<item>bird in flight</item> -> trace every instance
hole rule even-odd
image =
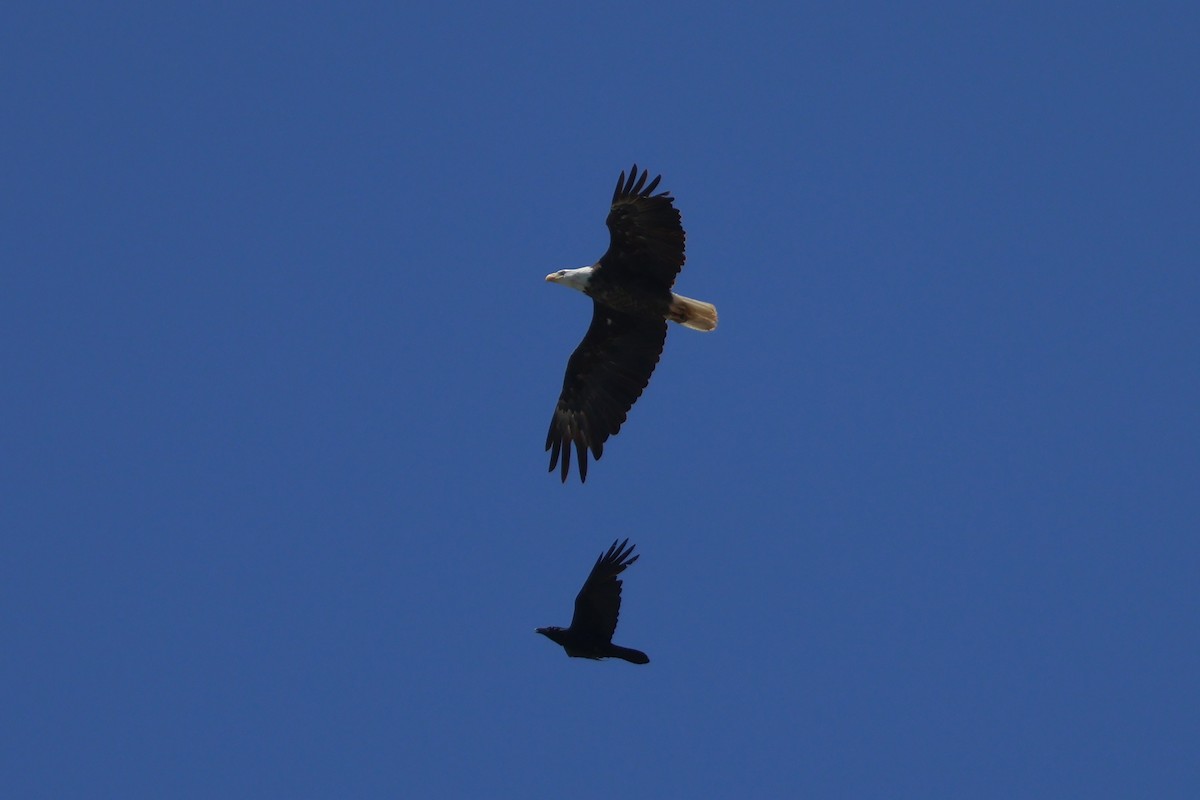
[[[536,628],[536,632],[545,636],[564,648],[568,656],[595,659],[615,657],[637,664],[649,664],[649,657],[641,651],[616,645],[611,642],[618,620],[621,598],[622,581],[616,577],[638,559],[639,555],[632,555],[634,548],[626,539],[619,544],[615,541],[607,551],[598,558],[576,599],[573,617],[569,628],[553,627]]]
[[[711,331],[717,327],[717,311],[714,305],[672,293],[671,288],[685,261],[685,235],[670,193],[653,194],[662,176],[647,183],[647,170],[639,175],[635,164],[627,177],[623,171],[619,177],[606,223],[610,233],[610,246],[594,265],[552,272],[545,280],[579,290],[593,299],[593,319],[583,339],[569,359],[561,393],[552,417],[546,441],[551,473],[561,457],[561,481],[567,482],[573,445],[576,451],[580,481],[586,481],[589,448],[597,461],[602,455],[604,441],[618,432],[632,406],[647,385],[664,346],[668,320],[699,331]]]

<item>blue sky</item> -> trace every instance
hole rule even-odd
[[[695,4],[342,6],[40,3],[9,10],[0,32],[3,367],[0,794],[6,797],[612,797],[906,797],[937,798],[1190,797],[1199,783],[1200,376],[1197,13],[1189,4]],[[688,260],[676,288],[718,305],[722,325],[711,335],[674,328],[650,386],[583,486],[547,474],[543,440],[566,361],[591,317],[587,299],[541,281],[548,271],[592,263],[608,243],[603,220],[616,174],[634,161],[660,174],[684,215]],[[650,666],[568,659],[533,628],[569,622],[573,597],[598,553],[624,536],[638,543],[616,641],[649,652]]]

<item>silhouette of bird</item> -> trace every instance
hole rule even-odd
[[[633,555],[634,545],[629,545],[627,538],[619,544],[615,541],[609,549],[598,558],[576,599],[574,613],[570,627],[538,627],[535,632],[545,636],[563,647],[568,656],[595,659],[615,657],[637,664],[649,664],[649,657],[643,652],[613,644],[611,640],[618,622],[621,599],[622,581],[616,577],[638,559],[640,555]]]
[[[563,386],[550,423],[545,447],[550,453],[550,472],[561,461],[561,481],[567,481],[573,446],[576,451],[580,481],[586,481],[589,449],[596,460],[601,458],[605,441],[618,432],[632,406],[648,384],[664,346],[668,320],[699,331],[711,331],[717,327],[717,310],[712,304],[673,293],[672,286],[685,261],[685,236],[679,213],[669,192],[655,194],[661,175],[647,183],[648,172],[633,166],[628,175],[620,173],[606,222],[610,232],[610,246],[595,264],[575,269],[563,269],[546,276],[546,280],[580,291],[593,299],[593,319],[583,339],[568,360]]]

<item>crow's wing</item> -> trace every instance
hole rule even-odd
[[[633,547],[626,539],[621,543],[614,542],[607,552],[599,557],[576,599],[571,629],[579,634],[604,643],[610,643],[617,626],[620,608],[622,581],[616,577],[639,558],[633,554]]]

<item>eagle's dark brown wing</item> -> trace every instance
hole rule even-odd
[[[598,262],[598,273],[603,273],[606,280],[639,282],[647,287],[665,291],[670,289],[685,261],[685,235],[678,210],[673,205],[673,199],[669,193],[652,194],[662,176],[658,176],[646,184],[648,174],[644,169],[639,177],[635,164],[627,175],[622,172],[615,189],[607,223],[610,233],[610,246]]]
[[[594,311],[590,327],[568,362],[561,393],[553,414],[546,441],[546,449],[551,453],[549,470],[553,471],[561,457],[561,478],[564,483],[569,473],[571,450],[575,446],[581,482],[586,480],[589,447],[595,459],[601,458],[604,441],[618,432],[632,406],[647,385],[662,352],[666,335],[667,321],[642,318],[620,313],[593,301]]]

